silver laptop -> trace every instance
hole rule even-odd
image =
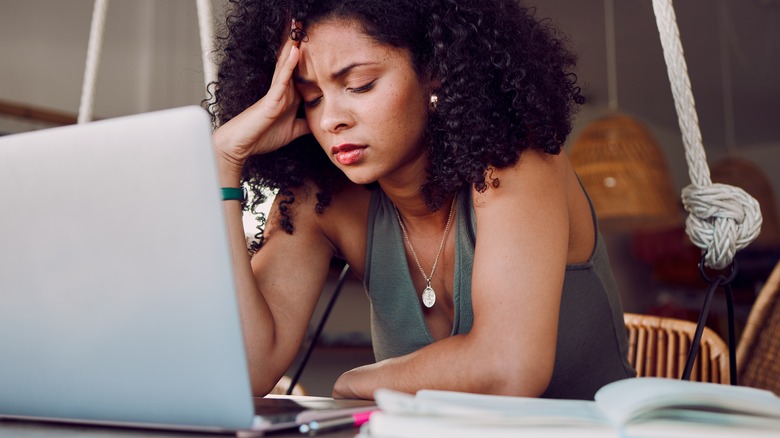
[[[359,409],[367,403],[334,404],[328,399],[270,405],[267,399],[252,399],[244,351],[219,187],[211,143],[210,119],[203,109],[192,106],[77,125],[0,137],[0,417],[27,418],[166,428],[208,430],[274,429],[295,426],[298,411],[314,409]],[[256,415],[254,401],[270,410]]]

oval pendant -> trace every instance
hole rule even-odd
[[[422,294],[422,302],[427,308],[431,308],[435,303],[436,299],[436,295],[432,287],[428,286],[424,290]]]

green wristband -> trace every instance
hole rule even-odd
[[[226,201],[233,200],[237,200],[243,202],[245,198],[244,188],[223,187],[221,188],[223,200]]]

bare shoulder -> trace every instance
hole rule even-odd
[[[488,171],[488,189],[481,193],[473,190],[478,233],[482,228],[483,233],[500,230],[505,233],[531,232],[550,240],[551,231],[563,237],[567,252],[566,263],[578,263],[590,259],[595,242],[595,230],[590,203],[565,152],[555,155],[527,149],[514,166]],[[507,222],[516,226],[506,227]]]
[[[474,191],[475,208],[490,208],[494,204],[524,198],[537,198],[551,200],[550,196],[564,189],[569,183],[569,178],[573,174],[568,160],[563,153],[557,155],[553,155],[534,150],[525,150],[516,164],[501,169],[491,168],[486,172],[488,189],[483,192]]]
[[[368,212],[372,192],[365,186],[350,183],[332,197],[331,204],[321,216],[321,226],[336,250],[336,254],[347,261],[356,275],[362,278],[363,270],[365,263],[365,256],[367,233]]]
[[[332,195],[327,205],[318,207],[318,187],[311,182],[301,187],[291,190],[288,195],[277,195],[271,210],[265,232],[266,241],[269,242],[275,238],[282,240],[297,238],[318,246],[327,245],[334,256],[345,258],[357,275],[361,275],[364,264],[367,216],[371,193],[366,187],[349,183]],[[285,217],[290,219],[293,229],[292,235],[283,227]],[[283,233],[285,237],[276,237]]]

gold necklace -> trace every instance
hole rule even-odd
[[[426,276],[424,269],[423,269],[410,240],[406,229],[401,218],[397,208],[395,210],[398,221],[406,242],[415,260],[417,265],[426,281],[426,286],[423,291],[422,296],[422,302],[427,308],[431,308],[435,304],[436,298],[435,292],[431,285],[431,281],[433,277],[439,258],[441,254],[447,237],[453,214],[456,197],[453,197],[450,208],[448,218],[442,238],[431,272],[430,276]]]

